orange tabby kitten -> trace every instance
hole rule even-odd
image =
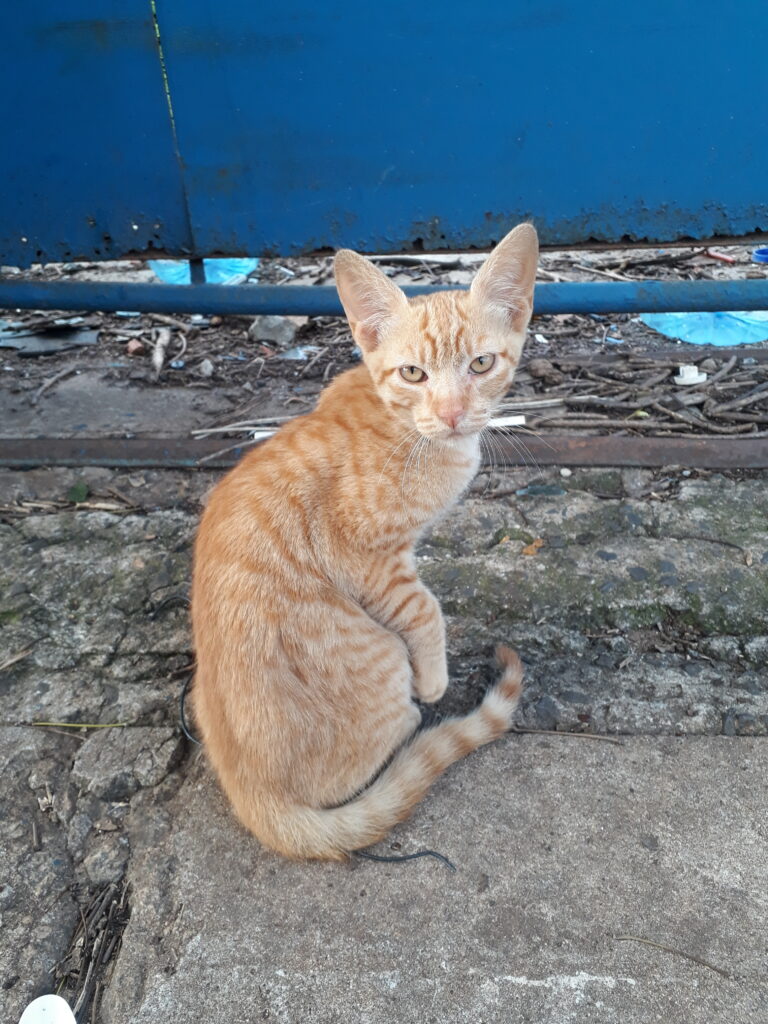
[[[212,492],[196,540],[192,609],[197,666],[193,705],[208,756],[239,818],[264,844],[289,857],[338,859],[381,839],[406,816],[448,765],[508,730],[521,690],[522,668],[516,653],[499,647],[502,678],[473,713],[418,732],[421,714],[413,701],[436,702],[447,688],[445,628],[438,602],[417,578],[412,547],[426,526],[451,507],[473,478],[480,462],[479,437],[513,378],[531,313],[538,246],[534,227],[524,223],[509,234],[486,261],[468,292],[449,291],[410,299],[370,262],[350,250],[339,251],[335,259],[336,286],[365,364],[340,375],[322,394],[316,410],[293,421],[243,459]],[[391,764],[365,788],[392,756]]]

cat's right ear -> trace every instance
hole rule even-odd
[[[408,305],[406,295],[384,273],[368,260],[351,250],[344,249],[335,254],[334,269],[337,288],[353,337],[363,351],[367,353],[373,351],[380,342],[382,328],[397,314],[406,310]]]

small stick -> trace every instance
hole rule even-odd
[[[756,386],[745,395],[739,398],[717,406],[712,410],[712,414],[716,415],[720,412],[729,411],[747,406],[764,399],[768,390],[768,382]]]
[[[299,377],[303,377],[328,350],[327,346],[316,353],[313,357],[302,369],[299,374]]]
[[[747,550],[737,543],[717,538],[700,535],[696,535],[678,534],[677,536],[668,538],[671,540],[690,540],[706,542],[727,547],[732,548],[746,554]]]
[[[616,280],[625,282],[633,280],[633,279],[622,274],[607,270],[575,263],[573,266],[576,269],[589,273],[593,273]]]
[[[72,366],[64,369],[43,383],[30,398],[30,405],[36,405],[42,395],[56,384],[66,377],[79,371],[79,366]]]
[[[86,736],[75,733],[74,734],[63,729],[54,728],[50,728],[49,733],[65,736],[69,739],[75,739],[79,742],[83,742],[86,740]],[[0,724],[5,725],[10,723],[0,723]]]
[[[33,850],[37,851],[41,850],[42,846],[40,839],[39,831],[36,823],[33,819],[31,824],[32,832],[32,840]]]
[[[561,737],[588,739],[611,743],[620,746],[624,745],[623,741],[615,738],[599,734],[595,734],[583,732],[573,732],[553,730],[544,730],[525,728],[513,726],[508,731],[521,734],[550,735]]]
[[[3,671],[7,669],[29,655],[32,651],[34,647],[30,647],[11,656],[0,664],[0,671]]]
[[[108,487],[107,491],[122,502],[131,509],[137,507],[135,503],[115,487]]]
[[[707,248],[704,253],[705,256],[729,264],[734,264],[738,261],[733,257],[716,251],[709,248]]]
[[[685,423],[712,433],[724,435],[744,433],[751,430],[751,424],[729,427],[714,423],[701,416],[696,416],[682,410],[676,411],[656,401],[650,406],[656,411],[666,415],[681,423]],[[717,415],[715,410],[712,415]]]
[[[296,418],[295,416],[286,416],[284,417],[278,417],[258,418],[246,421],[240,421],[215,427],[203,428],[190,431],[191,436],[199,438],[203,438],[215,433],[224,433],[230,431],[234,432],[240,430],[252,430],[262,426],[270,426],[274,424],[280,424]]]
[[[259,379],[264,369],[266,362],[265,358],[261,356],[256,356],[248,365],[247,363],[246,369],[250,368],[258,363],[259,367],[256,377],[257,381]]]
[[[167,349],[170,343],[171,337],[171,331],[167,328],[161,328],[156,331],[156,337],[153,344],[152,363],[155,373],[155,378],[158,379],[162,371]]]
[[[729,374],[736,364],[737,360],[736,355],[729,358],[720,369],[705,381],[692,387],[687,389],[688,393],[694,391],[705,390],[721,380]]]
[[[254,444],[258,441],[264,440],[261,438],[256,438],[254,439],[244,439],[236,444],[219,450],[202,457],[197,462],[198,467],[208,461],[212,460],[246,445]]]
[[[77,722],[73,723],[67,722],[30,722],[29,725],[36,727],[76,728],[95,729],[127,727],[130,723],[126,722],[108,723],[103,724],[99,723],[83,723]]]
[[[156,313],[151,313],[149,319],[176,329],[185,335],[194,325],[188,324],[178,319],[164,314]]]
[[[185,354],[187,350],[188,346],[187,336],[183,333],[179,339],[180,343],[179,348],[174,357],[174,361],[181,359]]]
[[[702,959],[674,947],[669,946],[641,937],[630,935],[621,935],[616,937],[616,941],[630,941],[644,944],[653,948],[673,954],[678,955],[698,965],[713,971],[720,975],[728,980],[733,980],[733,974]]]

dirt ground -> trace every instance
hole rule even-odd
[[[0,436],[189,436],[191,431],[210,429],[223,437],[245,437],[255,428],[309,410],[326,381],[359,359],[343,319],[334,317],[271,318],[282,322],[254,327],[252,317],[48,313],[10,312],[0,324],[0,346],[24,343],[34,333],[33,343],[54,350],[42,355],[4,346],[0,358]],[[762,436],[768,426],[768,343],[722,349],[681,344],[652,331],[633,316],[561,315],[534,317],[520,372],[502,412],[526,415],[525,432],[623,433],[633,435]],[[723,279],[765,276],[766,269],[750,261],[750,247],[543,253],[539,277],[542,281],[659,279],[664,280]],[[398,284],[469,284],[483,255],[425,256],[379,258],[378,263]],[[265,284],[331,284],[331,258],[322,258],[263,262],[251,278]],[[141,263],[35,267],[24,276],[46,279],[153,280],[154,274]],[[706,383],[682,394],[672,379],[681,363],[696,363],[709,375]],[[159,373],[152,361],[158,342],[165,350]]]

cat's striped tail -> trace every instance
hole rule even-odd
[[[295,858],[341,859],[354,850],[364,848],[383,839],[395,824],[405,819],[425,795],[436,779],[452,764],[479,747],[495,740],[509,730],[522,690],[523,667],[516,652],[499,645],[495,653],[503,671],[500,679],[488,692],[479,707],[465,717],[448,719],[415,735],[397,754],[387,768],[360,796],[337,808],[318,810],[304,807],[282,808],[268,827],[269,836],[264,834],[263,822],[257,832],[271,846],[285,855]]]

